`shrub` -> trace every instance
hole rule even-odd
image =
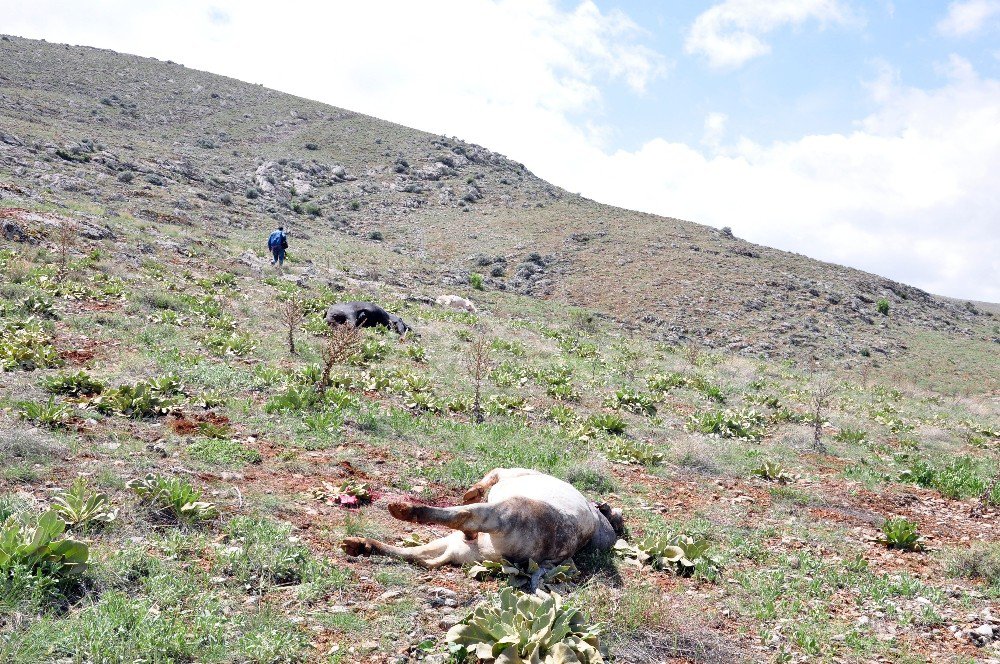
[[[879,314],[887,316],[889,313],[890,305],[887,299],[882,298],[877,301],[876,307]]]
[[[250,354],[254,349],[256,345],[256,340],[254,336],[247,333],[230,332],[217,334],[210,337],[206,340],[206,345],[217,354],[221,356],[244,356]]]
[[[724,438],[734,438],[752,441],[760,440],[765,432],[766,418],[760,413],[753,409],[746,409],[738,410],[726,409],[721,411],[712,411],[693,414],[689,417],[685,427],[689,430],[713,435]]]
[[[17,403],[20,417],[45,427],[54,428],[63,425],[69,416],[70,410],[66,405],[54,403],[54,397],[50,397],[47,403],[41,403],[24,401]]]
[[[0,321],[0,371],[23,370],[30,371],[38,368],[46,368],[59,366],[63,363],[53,343],[52,337],[42,324],[32,317],[22,320]]]
[[[627,425],[626,421],[620,416],[614,413],[598,413],[591,416],[586,420],[586,424],[597,430],[613,435],[623,435],[626,429]]]
[[[911,551],[919,551],[923,549],[922,538],[918,533],[918,525],[904,518],[892,518],[885,521],[882,527],[883,537],[878,541],[890,548]]]
[[[948,572],[953,576],[964,578],[979,579],[1000,590],[1000,544],[995,543],[978,543],[969,548],[954,549],[949,555],[947,559]]]
[[[471,273],[469,276],[469,283],[472,288],[476,290],[484,290],[484,279],[482,275],[477,273]]]
[[[416,345],[407,345],[404,352],[407,357],[417,363],[426,363],[427,359],[427,353],[426,348]]]
[[[839,442],[853,444],[862,444],[867,442],[867,433],[864,431],[859,429],[855,429],[844,427],[833,438]]]
[[[74,396],[87,396],[99,394],[104,390],[104,384],[94,379],[82,370],[74,374],[66,373],[50,377],[42,381],[43,388],[50,393],[55,394]]]
[[[462,622],[450,628],[445,638],[455,652],[471,654],[485,662],[510,662],[525,661],[550,662],[586,662],[592,664],[603,664],[605,655],[599,641],[600,628],[587,624],[577,610],[565,606],[558,594],[526,595],[506,587],[493,602],[483,602]]]
[[[155,514],[168,517],[183,523],[191,523],[212,518],[217,514],[217,507],[209,502],[200,501],[202,491],[196,490],[186,479],[165,477],[149,473],[145,477],[132,480],[127,484]]]
[[[546,592],[569,592],[573,590],[580,573],[572,559],[551,568],[537,577],[537,588],[531,588],[532,582],[540,572],[540,565],[530,558],[526,565],[513,562],[504,559],[500,561],[485,561],[472,565],[467,572],[469,577],[478,580],[490,578],[504,578],[507,586],[523,591],[532,592],[537,589]]]
[[[671,536],[662,535],[658,536],[649,535],[632,544],[619,539],[614,548],[617,553],[639,567],[647,565],[660,570],[669,570],[680,576],[691,576],[697,573],[710,579],[718,575],[720,566],[717,560],[708,554],[710,543],[705,539],[698,539],[682,534]]]
[[[20,567],[54,577],[72,577],[83,573],[87,568],[89,549],[85,543],[69,538],[60,538],[67,526],[53,509],[32,520],[8,517],[0,529],[0,574],[7,575],[12,573],[15,568]]]
[[[59,515],[68,527],[72,528],[78,526],[86,527],[92,523],[108,523],[116,519],[116,514],[111,508],[110,500],[106,494],[99,492],[92,494],[88,494],[86,480],[82,477],[78,477],[69,490],[58,495],[53,500],[53,508]]]
[[[958,457],[941,467],[936,467],[921,459],[910,459],[908,455],[902,454],[896,457],[897,461],[908,464],[908,468],[900,474],[900,480],[935,489],[947,498],[958,499],[982,496],[990,487],[990,479],[985,471],[979,467],[971,457],[967,456]],[[994,487],[986,502],[1000,505],[1000,487]]]
[[[173,384],[174,377],[168,376],[165,380],[153,381],[140,381],[130,385],[121,385],[113,390],[104,392],[91,401],[90,405],[103,414],[114,414],[139,419],[167,414],[176,402],[168,396],[176,393]]]
[[[289,385],[284,392],[274,396],[266,403],[264,409],[266,413],[289,412],[297,412],[317,407],[322,404],[323,396],[311,385]]]
[[[637,441],[618,438],[608,441],[606,448],[608,460],[629,464],[635,464],[647,466],[657,465],[663,462],[663,454],[657,451],[653,444]]]
[[[676,372],[664,374],[655,374],[647,376],[647,385],[649,390],[653,392],[665,392],[677,387],[685,387],[689,384],[686,375]]]
[[[771,482],[775,482],[781,484],[786,484],[794,481],[795,477],[785,471],[785,470],[778,462],[765,461],[759,466],[751,471],[751,475],[758,477]]]
[[[651,396],[644,393],[626,388],[618,390],[604,401],[604,406],[610,408],[617,410],[624,410],[634,413],[648,416],[652,416],[656,414],[656,407]]]

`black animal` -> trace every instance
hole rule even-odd
[[[394,331],[401,336],[410,331],[410,327],[399,317],[386,311],[378,305],[368,302],[346,302],[332,305],[327,311],[325,319],[328,324],[332,326],[348,324],[357,327],[367,327],[384,326]]]

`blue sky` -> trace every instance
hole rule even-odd
[[[544,179],[599,201],[732,229],[739,237],[888,276],[939,294],[998,302],[1000,295],[1000,0],[933,2],[870,0],[712,0],[673,2],[578,0],[369,0],[365,2],[288,0],[278,10],[272,2],[169,0],[0,0],[0,32],[112,49],[171,60],[485,145],[522,162]]]

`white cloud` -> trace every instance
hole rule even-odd
[[[717,148],[725,134],[728,118],[727,114],[719,112],[711,112],[706,117],[704,123],[704,131],[701,143],[712,148]]]
[[[708,155],[683,144],[654,139],[633,152],[621,151],[608,155],[592,153],[574,160],[589,166],[558,174],[557,180],[600,200],[718,226],[730,225],[737,235],[761,243],[887,275],[935,293],[1000,302],[1000,192],[994,180],[1000,169],[1000,81],[980,78],[968,63],[954,55],[944,68],[953,77],[938,90],[901,87],[892,73],[885,74],[877,86],[879,110],[861,121],[852,133],[807,136],[798,140],[761,145],[743,138]]]
[[[988,26],[997,24],[996,20],[1000,15],[1000,0],[960,0],[949,3],[948,13],[937,25],[938,30],[944,35],[952,37],[965,37],[979,32]]]
[[[813,19],[823,25],[831,23],[846,24],[855,20],[849,11],[836,0],[770,0],[763,2],[756,0],[726,0],[713,6],[698,16],[691,27],[685,42],[685,51],[690,54],[699,54],[706,57],[710,66],[717,68],[738,68],[750,60],[770,52],[770,45],[761,38],[785,25],[798,26]]]

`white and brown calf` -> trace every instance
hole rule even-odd
[[[439,524],[455,529],[454,533],[418,547],[398,547],[367,538],[346,538],[341,547],[350,555],[380,554],[432,567],[505,559],[516,562],[536,561],[540,568],[533,579],[532,588],[545,572],[584,549],[610,550],[623,529],[621,510],[613,510],[606,504],[594,505],[571,485],[554,477],[533,470],[514,468],[493,470],[465,493],[462,506],[444,508],[395,502],[387,507],[396,519],[424,524]]]

